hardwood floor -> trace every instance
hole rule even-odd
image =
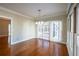
[[[7,53],[11,54],[9,55],[16,56],[68,56],[68,53],[66,45],[64,44],[57,43],[44,40],[36,39],[33,39],[26,41],[13,45],[10,47],[12,49],[8,51],[11,51]]]
[[[31,39],[33,40],[29,40],[18,44],[12,46],[11,54],[13,55],[22,56],[68,56],[68,53],[67,48],[65,44],[61,44],[53,42],[45,41],[47,40],[43,40],[37,39],[39,40],[35,39]]]
[[[10,55],[10,52],[11,48],[9,47],[8,40],[8,36],[6,35],[0,35],[0,56],[5,56],[3,55],[7,56],[5,55]]]

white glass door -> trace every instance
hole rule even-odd
[[[50,39],[50,29],[49,22],[44,22],[43,25],[43,32],[42,30],[43,39],[48,40]]]
[[[50,21],[52,22],[48,21],[46,21],[44,22],[40,21],[36,23],[37,25],[37,38],[41,38],[45,40],[56,41],[57,42],[61,42],[62,38],[62,22],[60,21]]]
[[[37,23],[37,38],[41,38],[45,40],[49,40],[49,30],[50,32],[49,27],[49,22],[44,22],[40,21],[38,22]]]
[[[51,40],[50,38],[51,41],[61,42],[62,38],[62,22],[60,21],[52,21],[50,24],[50,36]]]

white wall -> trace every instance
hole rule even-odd
[[[10,18],[12,22],[11,23],[11,44],[13,44],[26,40],[33,38],[35,38],[35,22],[34,21],[29,19],[30,18],[26,18],[22,16],[18,15],[5,11],[4,11],[0,9],[0,16],[10,17],[8,18]]]
[[[34,21],[26,20],[28,21],[25,20],[23,24],[23,30],[22,28],[23,37],[24,39],[28,39],[35,38],[35,22]]]

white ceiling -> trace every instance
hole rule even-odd
[[[38,16],[38,11],[37,10],[41,9],[40,15],[42,16],[45,15],[49,15],[61,12],[63,12],[67,11],[67,3],[9,3],[11,4],[7,3],[4,3],[0,4],[0,6],[6,8],[17,12],[22,14],[26,16],[32,16],[33,17]]]

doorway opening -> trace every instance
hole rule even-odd
[[[5,47],[10,47],[11,43],[11,20],[9,19],[4,17],[0,17],[0,35],[1,39],[0,40],[4,39],[2,40],[4,41],[0,41],[4,43]],[[2,45],[1,43],[0,45]]]

